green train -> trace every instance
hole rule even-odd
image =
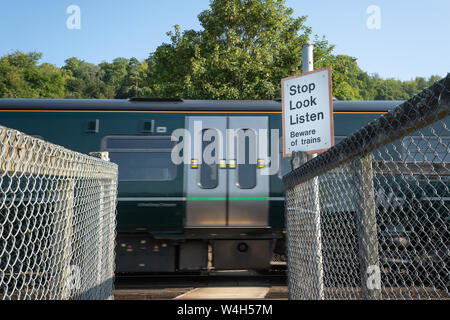
[[[283,257],[285,238],[284,215],[284,197],[281,177],[290,170],[289,159],[283,158],[280,142],[282,122],[280,101],[222,101],[167,99],[142,99],[124,100],[92,100],[0,99],[0,124],[82,153],[107,151],[111,160],[119,165],[116,265],[117,272],[163,272],[240,269],[267,270],[274,256]],[[397,101],[334,101],[334,135],[337,142],[401,103]],[[194,155],[201,154],[219,140],[226,141],[212,155],[217,161],[209,163]],[[189,137],[193,142],[176,154],[185,161],[177,164],[173,159],[174,150]],[[228,135],[228,131],[242,133],[243,139],[236,140]],[[263,136],[270,143],[253,142]],[[181,129],[185,134],[178,139],[174,138]]]

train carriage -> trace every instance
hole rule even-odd
[[[281,101],[221,101],[166,99],[94,100],[0,99],[0,124],[83,153],[107,151],[111,160],[119,165],[119,178],[117,227],[116,272],[164,272],[233,269],[268,270],[274,254],[283,255],[284,239],[284,198],[281,177],[290,170],[289,159],[282,159],[282,152],[273,141],[281,138]],[[334,101],[334,125],[336,143],[400,103],[395,101]],[[186,162],[177,164],[173,160],[173,150],[188,137],[194,142],[185,145],[180,155]],[[221,143],[211,154],[215,160],[211,163],[202,160],[201,155],[221,139]],[[188,133],[179,140],[172,138],[181,129]],[[261,143],[260,136],[265,135],[266,143]],[[277,162],[280,166],[270,171]],[[229,132],[237,134],[230,137]],[[201,139],[194,143],[197,136]]]

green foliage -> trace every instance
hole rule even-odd
[[[148,65],[146,61],[140,62],[135,58],[128,59],[124,58],[115,58],[112,63],[103,62],[99,65],[103,73],[102,80],[108,87],[108,92],[112,92],[108,96],[108,98],[112,98],[123,99],[133,97],[139,97],[146,96],[151,93],[148,84]]]
[[[280,79],[301,72],[302,68],[301,56],[303,44],[310,42],[311,29],[305,25],[306,17],[292,18],[292,9],[285,7],[285,0],[212,0],[210,9],[202,12],[198,17],[203,29],[202,31],[187,30],[182,33],[178,24],[169,35],[171,42],[162,44],[148,57],[150,94],[156,97],[182,97],[188,99],[273,99],[280,96]],[[327,66],[332,66],[333,90],[334,97],[340,100],[394,100],[407,99],[432,83],[433,77],[428,81],[422,78],[404,82],[392,79],[382,80],[376,75],[370,75],[360,70],[355,58],[344,55],[336,55],[332,53],[334,46],[329,44],[327,40],[316,36],[313,41],[315,69]]]
[[[4,56],[0,58],[0,97],[5,98],[58,98],[64,96],[65,80],[63,72],[53,65],[46,63],[39,66],[37,64],[43,54],[34,52],[26,54],[19,51]]]
[[[333,72],[332,76],[333,96],[339,100],[361,100],[360,88],[361,84],[358,77],[361,71],[356,62],[355,58],[343,55],[338,55],[332,58],[331,64]]]
[[[67,80],[66,87],[66,98],[88,98],[101,99],[113,96],[113,91],[107,86],[103,80],[104,72],[99,66],[80,60],[77,58],[73,57],[66,60],[65,64],[62,68],[66,73]]]
[[[202,31],[188,30],[181,33],[179,25],[175,25],[174,30],[167,33],[171,43],[163,43],[144,61],[119,57],[110,62],[103,62],[97,65],[80,60],[75,57],[67,59],[62,69],[47,63],[37,65],[43,54],[37,52],[25,53],[19,51],[0,57],[0,98],[57,98],[124,99],[132,97],[181,97],[187,99],[272,99],[280,97],[280,82],[282,78],[302,72],[302,46],[311,41],[314,45],[314,64],[316,69],[327,66],[332,66],[333,96],[340,100],[401,100],[409,98],[438,80],[438,75],[427,79],[419,77],[410,81],[401,81],[393,79],[382,79],[376,74],[370,75],[360,70],[355,57],[333,54],[334,47],[323,37],[311,37],[312,29],[306,26],[306,16],[292,17],[293,10],[287,7],[284,0],[211,0],[210,8],[200,13],[198,17],[202,27]]]
[[[131,58],[128,62],[126,68],[126,72],[124,76],[116,93],[116,98],[120,98],[139,97],[146,96],[150,94],[150,90],[148,86],[148,81],[147,74],[148,70],[147,63],[144,61],[143,63],[139,62],[136,58]]]
[[[155,96],[177,96],[186,98],[215,99],[272,99],[280,95],[280,79],[300,70],[302,45],[308,42],[311,30],[304,25],[306,17],[292,18],[292,9],[286,7],[283,0],[216,0],[211,2],[211,8],[200,13],[199,20],[204,30],[198,32],[191,30],[181,33],[179,27],[175,25],[175,30],[168,33],[172,43],[162,45],[149,57],[150,73],[150,82]]]
[[[115,98],[117,92],[121,86],[123,80],[127,75],[127,66],[130,60],[122,57],[120,57],[113,60],[112,63],[104,62],[100,63],[99,66],[103,73],[102,81],[108,85],[108,88],[111,92],[111,96],[108,96],[108,98]]]

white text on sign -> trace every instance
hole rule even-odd
[[[284,157],[288,156],[294,151],[301,151],[312,152],[330,148],[333,144],[332,119],[331,76],[331,68],[325,68],[316,71],[282,80],[283,99],[283,127],[284,149]]]

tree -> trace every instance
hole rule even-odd
[[[99,66],[103,73],[102,80],[107,87],[109,92],[112,92],[108,98],[116,98],[117,93],[122,84],[123,80],[127,75],[127,66],[129,62],[129,59],[120,57],[113,60],[112,63],[104,62],[100,63]]]
[[[116,98],[122,98],[142,97],[150,95],[152,93],[148,87],[148,81],[147,77],[148,67],[147,62],[139,62],[136,58],[132,57],[128,62],[126,69],[126,73],[122,80],[121,84],[118,89],[116,93]]]
[[[292,18],[293,9],[285,7],[285,0],[213,0],[211,4],[211,8],[202,12],[198,17],[204,30],[200,31],[189,30],[182,33],[177,25],[174,32],[168,32],[172,43],[161,45],[149,58],[149,82],[153,95],[161,97],[176,97],[206,99],[272,99],[280,96],[280,79],[301,71],[301,60],[302,46],[308,42],[311,29],[303,25],[307,17]]]
[[[146,96],[150,94],[149,91],[147,74],[148,72],[148,66],[147,61],[141,62],[134,57],[130,59],[120,58],[113,59],[113,63],[103,62],[99,65],[103,73],[102,79],[105,84],[113,93],[111,98],[122,99]]]
[[[5,98],[56,98],[61,97],[64,93],[65,80],[63,72],[55,66],[47,63],[38,66],[37,63],[42,58],[42,53],[32,52],[27,54],[17,51],[13,53],[3,56],[0,60],[0,97]]]
[[[168,33],[172,43],[162,45],[148,58],[150,67],[149,80],[153,95],[160,97],[178,97],[202,99],[272,99],[280,96],[280,82],[282,78],[301,72],[302,46],[310,41],[311,29],[305,25],[306,17],[293,18],[292,9],[285,7],[285,0],[213,0],[210,8],[198,16],[204,31],[189,30],[181,33],[179,26],[175,26],[175,30]],[[333,95],[340,100],[363,99],[360,91],[361,81],[358,77],[362,74],[354,58],[343,55],[332,55],[333,48],[324,37],[320,38],[316,36],[314,40],[314,50],[315,68],[332,65],[333,79]]]
[[[67,73],[66,96],[68,98],[94,98],[98,99],[107,98],[111,98],[115,95],[112,89],[105,85],[102,79],[104,75],[104,71],[98,66],[78,59],[73,57],[66,60],[65,65],[61,68]]]
[[[39,98],[46,98],[53,99],[60,98],[64,97],[66,80],[64,73],[59,68],[52,64],[47,63],[43,63],[38,67],[36,71],[33,75],[33,81],[35,90],[37,90]]]
[[[344,55],[338,55],[332,57],[330,64],[333,71],[332,78],[333,96],[340,100],[361,100],[362,98],[360,91],[361,85],[362,87],[362,82],[359,78],[361,71],[356,62],[356,58],[351,57]]]

